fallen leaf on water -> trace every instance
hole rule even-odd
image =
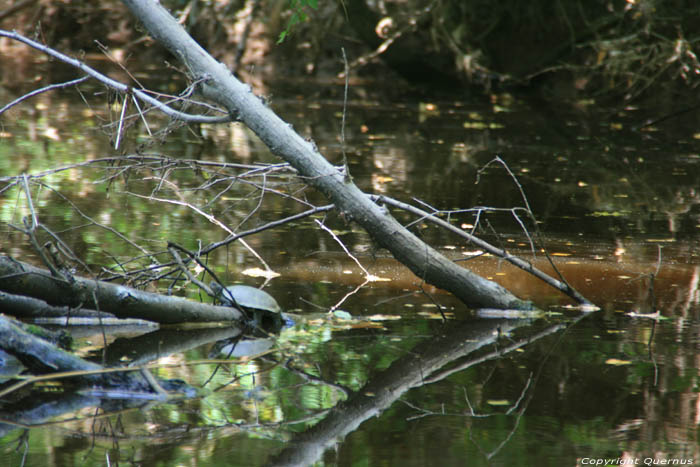
[[[645,318],[657,320],[664,320],[671,319],[671,318],[660,315],[660,312],[650,313],[642,313],[631,311],[633,312],[626,313],[627,316],[638,318]]]
[[[262,277],[271,279],[280,276],[280,274],[275,272],[271,270],[264,270],[260,268],[249,268],[242,271],[241,274],[251,277]]]
[[[510,405],[510,401],[503,399],[499,400],[487,400],[487,404],[494,406],[505,406]]]
[[[59,133],[57,128],[53,127],[46,127],[42,133],[43,136],[54,141],[59,141],[60,139]]]
[[[346,328],[351,329],[361,329],[365,328],[378,329],[385,329],[384,326],[379,323],[362,321],[363,322],[357,322],[346,326]]]
[[[632,362],[628,360],[624,360],[613,358],[606,360],[605,364],[616,366],[628,365],[632,363]]]
[[[475,250],[471,251],[463,251],[462,254],[466,256],[476,256],[484,254],[484,251],[482,250]]]
[[[391,281],[391,279],[373,275],[371,274],[370,274],[366,276],[366,279],[371,282],[380,282]]]
[[[420,312],[417,314],[428,319],[443,319],[442,315],[438,312]],[[454,318],[454,313],[448,312],[444,312],[445,318],[451,319],[449,318]]]
[[[374,315],[368,316],[365,318],[371,321],[375,321],[394,320],[400,320],[401,316],[397,315],[377,314]]]

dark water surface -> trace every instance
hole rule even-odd
[[[203,390],[198,398],[162,403],[141,403],[113,412],[106,400],[85,394],[72,411],[46,417],[34,427],[4,405],[0,417],[0,465],[55,466],[86,465],[300,465],[471,466],[632,464],[641,465],[687,465],[700,463],[700,312],[698,292],[700,277],[700,116],[691,114],[643,127],[651,119],[673,112],[663,106],[602,108],[591,102],[562,106],[501,94],[471,99],[402,97],[378,99],[361,87],[351,89],[343,145],[341,141],[342,88],[316,84],[309,89],[271,89],[271,106],[337,165],[345,152],[353,179],[362,189],[437,210],[469,210],[450,214],[451,221],[548,269],[543,245],[569,282],[602,309],[582,316],[565,297],[500,260],[481,255],[463,263],[540,306],[546,313],[530,319],[481,319],[449,295],[426,286],[382,251],[375,251],[367,234],[332,212],[322,219],[370,273],[390,280],[363,284],[363,273],[329,234],[310,219],[246,238],[251,247],[279,275],[265,287],[295,319],[295,325],[249,351],[257,358],[220,355],[197,330],[164,330],[152,335],[136,328],[107,334],[112,357],[126,362],[136,359],[128,350],[158,343],[162,367],[152,371],[161,378],[179,378]],[[297,203],[256,188],[262,185],[322,204],[324,200],[282,172],[259,179],[229,179],[207,190],[194,190],[202,181],[183,167],[153,166],[105,181],[116,172],[108,162],[47,175],[33,194],[38,216],[96,271],[136,256],[138,251],[108,230],[90,225],[88,218],[112,228],[152,252],[164,251],[167,239],[192,249],[225,238],[227,232],[183,203],[213,214],[232,229],[245,230],[305,209]],[[45,96],[14,112],[0,127],[0,177],[38,173],[51,168],[115,155],[98,117],[109,118],[97,100],[93,111],[65,96]],[[279,162],[251,134],[239,126],[202,128],[200,133],[154,121],[152,131],[168,131],[166,142],[139,147],[140,154],[247,164]],[[23,235],[7,227],[29,213],[22,194],[13,188],[0,197],[0,252],[38,263]],[[210,256],[211,265],[226,281],[262,285],[252,269],[265,267],[250,251],[237,243]],[[476,248],[421,221],[411,227],[426,241],[455,259],[474,258]],[[104,338],[99,330],[73,329],[83,355],[100,357]],[[524,192],[544,241],[533,246],[534,224],[518,207],[525,207]],[[165,353],[168,342],[193,338],[207,343]],[[340,302],[352,320],[332,319],[326,312]],[[135,154],[135,129],[126,139],[127,154]],[[191,285],[177,292],[198,299],[198,291]],[[416,219],[397,210],[393,214],[407,224]],[[140,142],[150,142],[142,125]],[[142,263],[123,263],[125,270]]]

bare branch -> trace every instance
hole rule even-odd
[[[30,98],[38,95],[45,92],[53,90],[72,86],[88,80],[91,76],[83,76],[83,77],[63,83],[54,84],[35,90],[24,95],[20,97],[9,103],[0,109],[0,115],[16,105]]]
[[[370,197],[380,204],[387,204],[409,212],[450,231],[458,235],[482,249],[494,255],[502,258],[521,269],[532,274],[558,290],[564,293],[581,304],[586,305],[592,305],[587,299],[569,285],[555,279],[536,268],[530,263],[525,261],[519,257],[513,256],[505,250],[498,248],[483,240],[427,212],[413,206],[382,195],[378,196],[374,195]]]
[[[242,237],[258,233],[262,231],[277,227],[286,223],[292,222],[305,217],[321,212],[329,211],[335,207],[333,204],[313,208],[303,212],[285,218],[270,222],[261,226],[245,231],[234,234],[232,234],[224,240],[210,245],[202,250],[202,254],[206,254],[224,245],[226,245],[235,241]]]
[[[506,162],[497,155],[495,158],[486,164],[478,171],[476,184],[478,183],[481,174],[491,163],[495,162],[501,164],[513,180],[519,191],[527,212],[533,222],[536,233],[541,243],[543,236],[538,226],[537,221],[531,208],[530,207],[529,202],[522,186],[515,175],[510,169]],[[559,270],[546,250],[543,250],[544,253],[548,261],[558,276],[560,281],[564,283],[566,287],[571,288],[561,272]],[[530,241],[533,252],[534,252],[534,247],[528,233],[528,238]],[[525,227],[516,215],[516,219],[520,222],[524,229]]]
[[[149,95],[145,90],[136,89],[112,79],[88,66],[82,62],[32,40],[17,33],[4,30],[0,30],[0,37],[5,37],[22,42],[42,52],[79,69],[91,77],[96,79],[111,88],[125,94],[133,93],[138,98],[148,103],[170,117],[176,119],[193,123],[224,123],[232,121],[231,115],[214,117],[216,116],[197,115],[185,113],[172,108]]]

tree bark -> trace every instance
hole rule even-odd
[[[193,40],[169,13],[158,3],[151,0],[123,0],[123,2],[142,23],[151,35],[184,63],[194,79],[207,79],[201,90],[206,97],[223,106],[235,117],[248,126],[269,148],[273,153],[292,165],[310,185],[324,194],[347,218],[356,222],[368,232],[377,245],[388,249],[396,259],[411,269],[420,279],[452,293],[470,307],[531,309],[532,304],[517,298],[504,288],[457,265],[423,242],[405,228],[384,208],[376,204],[352,182],[351,178],[329,163],[318,151],[314,143],[305,140],[252,93],[251,88],[234,77],[224,64],[218,62]]]
[[[75,308],[89,308],[110,313],[119,318],[137,318],[162,323],[203,322],[228,321],[244,319],[242,313],[236,308],[211,305],[181,298],[140,291],[129,287],[85,278],[75,277],[69,282],[52,277],[50,272],[12,259],[6,256],[0,256],[0,290],[13,294],[19,294],[40,299],[54,306],[69,306]]]

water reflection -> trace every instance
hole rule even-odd
[[[413,464],[476,465],[573,465],[582,458],[700,458],[698,447],[698,277],[698,153],[692,137],[696,122],[637,130],[649,109],[553,108],[504,95],[486,101],[354,100],[348,106],[345,147],[340,145],[341,88],[329,88],[318,100],[310,90],[304,99],[288,98],[284,91],[273,91],[272,106],[336,164],[346,151],[354,180],[365,190],[444,209],[486,206],[505,208],[524,205],[518,186],[502,166],[479,170],[498,153],[519,181],[544,233],[548,250],[566,279],[603,310],[574,323],[566,299],[530,277],[493,257],[480,256],[463,263],[551,312],[535,322],[473,322],[471,311],[449,296],[427,286],[374,246],[366,234],[333,213],[319,215],[370,272],[392,280],[369,284],[342,304],[354,321],[328,320],[324,313],[363,280],[362,273],[329,236],[308,219],[251,237],[249,244],[279,276],[265,288],[287,309],[300,317],[293,329],[285,329],[264,358],[243,359],[232,354],[225,364],[189,366],[185,363],[214,357],[211,339],[190,345],[189,333],[176,330],[168,348],[155,333],[113,342],[111,361],[121,361],[136,347],[147,361],[168,351],[180,366],[161,371],[212,391],[203,398],[105,417],[95,429],[92,416],[27,431],[29,465],[46,465],[47,454],[56,454],[51,465],[69,465],[88,458],[99,464],[107,451],[146,464],[196,458],[202,463],[263,466],[273,454],[278,462],[321,460],[326,463]],[[149,252],[161,252],[167,239],[193,248],[224,239],[229,234],[185,205],[156,201],[163,198],[209,209],[231,229],[248,229],[305,209],[296,201],[261,193],[261,184],[312,202],[324,202],[284,171],[245,183],[237,176],[251,167],[208,167],[204,178],[196,177],[182,158],[242,164],[278,163],[252,134],[240,126],[172,129],[162,120],[159,128],[173,130],[163,144],[149,140],[135,128],[124,143],[130,156],[168,156],[142,165],[128,176],[117,163],[106,161],[50,174],[36,196],[39,215],[90,267],[137,268],[133,244],[87,222],[84,215],[114,229]],[[4,124],[0,150],[0,174],[3,190],[19,172],[33,173],[113,155],[109,140],[97,132],[99,111],[84,113],[67,101],[47,95]],[[505,212],[476,218],[472,212],[453,216],[454,221],[546,269],[548,261],[537,248],[533,258],[527,233],[534,233],[534,224]],[[250,251],[236,243],[210,256],[210,263],[227,283],[262,284],[265,279],[242,274],[261,263]],[[33,255],[24,237],[6,226],[28,214],[15,189],[6,189],[0,199],[3,234],[0,251],[25,259]],[[475,248],[420,222],[413,229],[455,260],[470,257]],[[0,457],[14,465],[21,455],[5,447]],[[85,348],[101,342],[99,333],[82,337]],[[458,353],[479,348],[479,358]],[[11,442],[20,437],[15,430],[2,439]],[[213,333],[230,339],[231,329]],[[444,325],[437,306],[451,319]],[[415,218],[395,212],[406,224]],[[110,423],[123,427],[119,434],[109,429]]]

